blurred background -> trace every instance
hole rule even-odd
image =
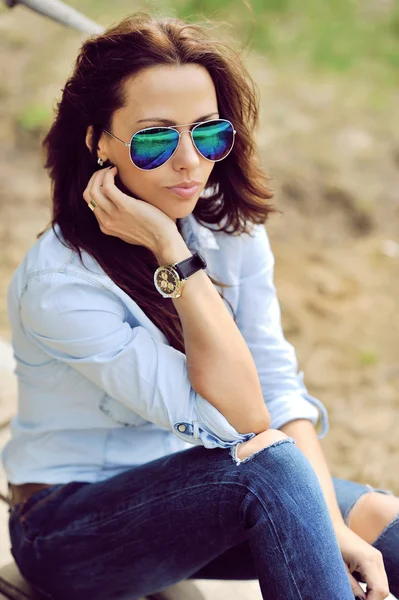
[[[170,0],[148,2],[131,0],[71,0],[67,3],[104,27],[139,9],[198,21],[201,17],[225,23],[220,29],[241,49],[246,64],[258,86],[261,100],[261,123],[256,135],[264,168],[272,178],[276,205],[283,213],[268,220],[267,227],[276,259],[275,276],[286,337],[295,347],[309,392],[323,401],[329,410],[331,430],[322,443],[334,475],[399,492],[399,161],[399,1],[392,0],[247,0]],[[50,218],[50,183],[43,166],[40,142],[51,122],[54,107],[85,35],[18,6],[11,9],[0,3],[0,337],[9,342],[10,334],[6,311],[6,290],[13,271]],[[0,381],[0,424],[5,422],[15,388]]]

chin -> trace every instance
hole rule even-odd
[[[192,213],[197,203],[197,201],[193,202],[190,203],[186,201],[186,202],[183,201],[181,206],[179,206],[176,210],[176,207],[173,211],[173,214],[178,218],[182,218]]]

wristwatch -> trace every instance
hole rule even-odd
[[[163,265],[157,268],[154,274],[154,285],[158,292],[165,298],[177,298],[181,296],[184,284],[188,277],[201,269],[205,269],[207,264],[200,252],[196,252],[192,256],[180,262],[177,262],[173,264]]]

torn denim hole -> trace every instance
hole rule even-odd
[[[374,492],[380,493],[386,495],[394,495],[394,491],[390,490],[373,487],[371,484],[367,483],[363,485],[368,489],[362,492],[347,508],[343,516],[346,525],[348,525],[350,516],[352,511],[360,500],[362,498],[369,493]]]
[[[373,486],[367,483],[366,486],[370,491],[377,492],[387,495],[394,495],[394,492],[391,490],[382,489],[373,487]]]
[[[296,443],[295,439],[291,437],[287,437],[287,438],[276,441],[270,444],[265,446],[242,460],[238,458],[237,454],[237,450],[239,443],[231,447],[229,452],[234,462],[238,466],[252,459],[263,451],[285,443],[291,443],[295,445]]]

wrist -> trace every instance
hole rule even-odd
[[[176,229],[163,234],[158,239],[155,247],[153,251],[159,265],[174,264],[192,256],[192,253],[187,246],[183,238],[176,227]]]
[[[343,534],[345,535],[349,528],[343,519],[332,519],[334,530],[337,536],[341,535],[339,534]]]

